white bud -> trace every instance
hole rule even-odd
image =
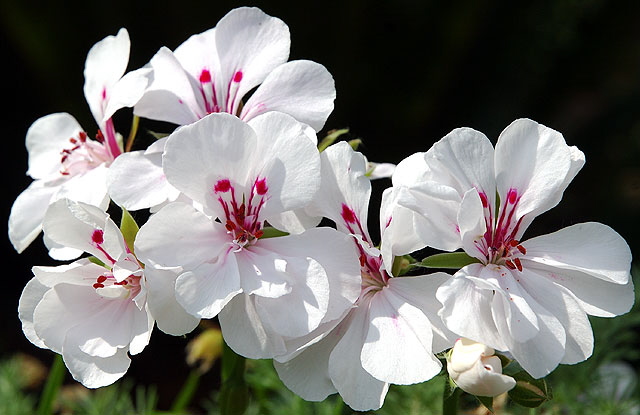
[[[464,338],[457,340],[447,360],[447,368],[449,375],[454,381],[456,385],[466,392],[478,396],[495,397],[515,387],[516,381],[511,377],[502,374],[502,367],[500,359],[494,355],[495,351],[486,345]]]

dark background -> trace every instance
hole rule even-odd
[[[126,26],[132,42],[129,70],[143,66],[162,45],[173,49],[193,34],[209,29],[234,6],[254,5],[287,23],[292,35],[291,59],[310,59],[325,65],[335,78],[338,98],[324,130],[349,127],[352,135],[365,141],[360,150],[371,160],[396,163],[417,151],[424,151],[454,128],[465,126],[480,130],[493,140],[515,118],[528,117],[562,132],[569,144],[578,146],[586,155],[587,164],[568,189],[560,205],[536,220],[527,235],[546,233],[574,223],[594,220],[610,225],[625,237],[635,254],[640,240],[637,216],[640,202],[640,1],[607,1],[603,0],[515,2],[480,0],[446,2],[397,0],[392,2],[343,1],[299,2],[271,1],[246,2],[212,1],[11,2],[2,0],[0,12],[2,35],[2,128],[3,224],[7,220],[13,201],[29,184],[24,136],[31,123],[41,116],[60,111],[70,112],[91,135],[96,128],[83,95],[83,69],[87,52],[94,43]],[[32,265],[53,265],[39,239],[19,256],[4,237],[3,244],[4,273],[0,306],[4,334],[0,336],[0,359],[21,350],[49,362],[52,355],[31,345],[22,335],[16,309],[20,292],[31,276]],[[185,338],[172,338],[156,330],[148,348],[133,361],[128,377],[144,383],[155,383],[171,397],[188,369],[183,361]],[[377,181],[374,186],[370,229],[376,234],[379,194],[390,182]],[[126,134],[129,128],[125,109],[116,128]]]

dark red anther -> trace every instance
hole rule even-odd
[[[231,232],[236,230],[237,228],[236,224],[233,221],[229,220],[228,219],[225,226],[227,230]]]
[[[517,247],[515,246],[519,245],[519,241],[514,239],[513,239],[507,244],[512,247]]]
[[[223,193],[228,191],[231,187],[230,181],[227,179],[222,179],[217,182],[214,186],[214,191],[217,192],[221,192]]]
[[[104,241],[104,233],[102,230],[98,229],[95,229],[92,235],[92,241],[97,244],[99,245],[103,243]]]
[[[265,233],[261,230],[259,230],[254,233],[255,238],[261,238],[264,234]]]
[[[122,280],[124,281],[116,282],[115,281],[114,285],[118,285],[123,286],[128,284],[127,280]]]
[[[103,275],[102,275],[97,278],[97,283],[102,283],[107,280],[107,277]]]
[[[61,159],[61,163],[64,163],[67,159],[69,157],[65,154]]]
[[[210,83],[212,78],[210,73],[209,70],[205,69],[203,69],[200,75],[199,80],[202,83]]]
[[[104,136],[101,130],[98,130],[96,134],[96,140],[101,143],[103,143],[105,140]]]
[[[69,140],[72,144],[76,144],[77,142],[78,141],[74,138],[72,136]]]
[[[267,185],[266,184],[266,180],[264,177],[263,179],[257,180],[255,184],[256,188],[256,192],[260,195],[263,195],[267,193],[268,189]]]
[[[366,258],[364,254],[361,254],[359,258],[361,267],[364,267],[366,260]]]
[[[80,132],[79,132],[78,136],[81,142],[85,142],[87,138],[87,136],[86,132],[82,131]]]
[[[517,245],[516,248],[524,255],[526,255],[526,248],[521,245]]]
[[[242,203],[239,207],[237,212],[235,214],[236,218],[239,222],[243,222],[245,218],[246,208],[244,203]]]
[[[519,258],[515,258],[513,262],[514,262],[516,267],[518,270],[518,271],[522,272],[523,268],[521,262]]]
[[[509,261],[511,260],[506,260],[505,262],[505,266],[510,269],[512,270],[516,269],[516,267],[513,262]]]
[[[97,289],[100,288],[104,288],[104,285],[100,283],[95,283],[94,285],[93,283],[93,288]]]

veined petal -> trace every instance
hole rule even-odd
[[[515,121],[502,132],[496,144],[495,161],[496,180],[498,192],[502,200],[506,200],[510,191],[515,189],[518,198],[515,217],[520,218],[526,215],[531,219],[553,207],[559,202],[565,189],[584,162],[584,155],[575,148],[570,148],[566,143],[563,137],[559,132],[528,119],[520,119]],[[522,226],[518,237],[525,231]]]
[[[226,251],[229,246],[229,239],[223,226],[215,222],[192,206],[178,201],[165,206],[158,212],[151,216],[148,220],[140,229],[136,237],[135,250],[137,257],[144,263],[148,262],[167,267],[181,266],[186,270],[195,267],[204,262],[212,262]]]
[[[331,75],[323,65],[310,61],[301,60],[284,63],[272,70],[242,108],[240,118],[248,120],[267,111],[279,111],[290,115],[300,122],[310,125],[315,131],[319,131],[334,108],[335,90],[335,83]]]
[[[104,211],[94,206],[65,199],[61,199],[50,206],[45,216],[43,226],[45,234],[54,241],[62,245],[91,253],[97,257],[106,264],[112,265],[126,250],[124,240],[119,229]]]
[[[366,371],[377,379],[385,382],[397,384],[412,384],[425,381],[439,373],[442,366],[432,352],[432,341],[433,335],[430,322],[423,312],[407,302],[400,296],[396,295],[391,287],[386,287],[381,291],[375,294],[371,300],[369,311],[370,323],[362,350],[361,356],[362,366]]]
[[[361,304],[353,310],[340,326],[343,334],[331,353],[329,363],[329,374],[335,387],[339,392],[345,403],[355,410],[360,411],[379,409],[382,405],[390,384],[374,378],[362,367],[361,354],[369,327],[369,304]]]
[[[116,36],[108,36],[94,45],[89,52],[85,64],[84,74],[85,80],[84,89],[84,93],[92,113],[97,123],[102,126],[105,115],[106,104],[110,99],[113,93],[112,88],[124,74],[129,60],[130,45],[130,41],[127,29],[121,28]]]
[[[37,119],[30,127],[26,136],[26,145],[29,156],[28,162],[29,166],[27,174],[35,179],[42,179],[54,176],[60,176],[61,164],[61,152],[69,143],[69,139],[76,137],[83,130],[75,118],[67,113],[53,113]]]
[[[266,76],[279,65],[287,61],[289,55],[290,41],[289,29],[284,22],[277,18],[269,16],[257,8],[241,7],[231,11],[220,20],[216,27],[215,38],[218,55],[220,60],[221,76],[216,82],[216,87],[221,90],[225,108],[227,112],[235,114],[241,99],[246,93],[265,80]]]
[[[214,318],[220,311],[233,297],[242,292],[235,254],[221,255],[216,263],[204,263],[193,269],[182,273],[177,277],[175,287],[177,301],[187,312],[195,317],[204,318]]]
[[[45,213],[52,199],[60,187],[48,185],[42,180],[35,181],[17,197],[12,206],[8,223],[8,233],[10,241],[18,253],[23,252],[36,238],[40,234]]]
[[[167,181],[162,168],[162,153],[147,154],[143,151],[135,151],[119,155],[109,168],[108,183],[109,194],[115,203],[131,211],[153,207],[176,198],[179,192]]]
[[[180,48],[176,49],[176,54],[172,53],[168,48],[162,47],[151,59],[149,66],[152,70],[148,87],[134,108],[134,114],[140,117],[183,125],[191,124],[205,115],[203,99],[194,85],[195,79],[190,79],[188,70],[189,66],[189,57],[195,55],[187,53],[179,55]],[[198,51],[197,55],[215,55],[215,42],[212,41],[210,45],[213,49],[205,53]],[[200,70],[204,67],[200,63],[195,71]],[[183,56],[182,62],[178,61],[178,56]]]
[[[247,122],[255,131],[258,137],[254,159],[247,162],[247,167],[251,166],[250,179],[259,178],[266,178],[269,198],[261,213],[267,217],[280,212],[302,208],[312,200],[320,186],[320,157],[316,147],[306,134],[306,127],[287,114],[275,112],[269,112]]]
[[[88,388],[97,388],[109,385],[121,378],[126,372],[130,365],[130,360],[127,354],[127,349],[118,349],[118,352],[112,356],[105,358],[97,357],[88,355],[76,347],[65,344],[63,355],[65,364],[75,380],[81,383]]]
[[[466,192],[460,205],[458,216],[458,221],[459,231],[464,251],[469,255],[484,261],[487,255],[486,251],[487,247],[483,245],[485,232],[487,231],[487,224],[485,220],[483,204],[477,189],[473,188]]]
[[[195,329],[200,321],[200,318],[190,315],[177,301],[175,295],[175,281],[182,271],[180,268],[162,269],[151,266],[145,267],[145,276],[147,280],[147,288],[148,292],[147,303],[159,329],[168,334],[176,336],[182,335],[190,332]]]
[[[237,353],[248,358],[258,359],[267,358],[272,358],[287,352],[282,337],[274,334],[269,327],[265,327],[263,322],[257,312],[253,301],[256,297],[243,294],[239,294],[230,300],[227,304],[221,311],[218,316],[224,339],[229,346]]]
[[[118,110],[125,107],[133,107],[141,98],[148,84],[151,73],[151,68],[141,68],[127,73],[112,86],[109,99],[104,112],[103,118],[100,123],[105,122]]]
[[[610,227],[596,222],[589,222],[570,226],[553,233],[530,239],[523,245],[527,250],[526,259],[542,266],[577,271],[605,281],[620,284],[626,284],[630,278],[631,251],[628,245],[622,237]]]
[[[256,133],[251,127],[232,115],[220,113],[210,115],[192,124],[179,128],[168,138],[163,157],[163,168],[167,179],[172,185],[192,199],[217,212],[220,217],[225,216],[214,192],[214,187],[218,180],[224,178],[230,180],[234,186],[244,186],[248,180],[248,168],[255,163],[255,151],[258,145]]]
[[[289,258],[284,258],[261,245],[253,246],[249,249],[244,249],[237,253],[237,258],[241,282],[243,291],[249,295],[253,295],[270,298],[278,298],[291,292],[292,288],[291,283],[295,280],[295,276],[289,274]]]

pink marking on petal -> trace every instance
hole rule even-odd
[[[256,191],[259,195],[263,195],[267,193],[268,189],[268,187],[266,183],[266,179],[265,178],[255,181]]]
[[[389,227],[391,223],[392,219],[392,216],[390,216],[386,222],[385,227],[385,229]]]
[[[354,211],[345,204],[343,202],[341,215],[343,219],[344,219],[346,223],[355,223],[356,221],[356,217]]]
[[[103,243],[104,241],[104,233],[102,230],[98,229],[95,229],[92,235],[92,241],[97,244],[99,245]]]
[[[479,194],[482,204],[483,208],[487,208],[488,206],[488,199],[485,193],[483,192],[479,192]]]
[[[234,82],[239,83],[243,78],[243,72],[241,71],[237,71],[234,76],[233,79]]]
[[[230,181],[227,179],[222,179],[217,182],[214,186],[214,190],[216,193],[220,192],[224,193],[230,190],[231,186]]]
[[[203,69],[200,75],[199,80],[202,83],[210,83],[212,79],[209,70],[205,69]]]
[[[102,94],[102,99],[105,100],[107,96],[107,94],[106,87],[103,87]]]

